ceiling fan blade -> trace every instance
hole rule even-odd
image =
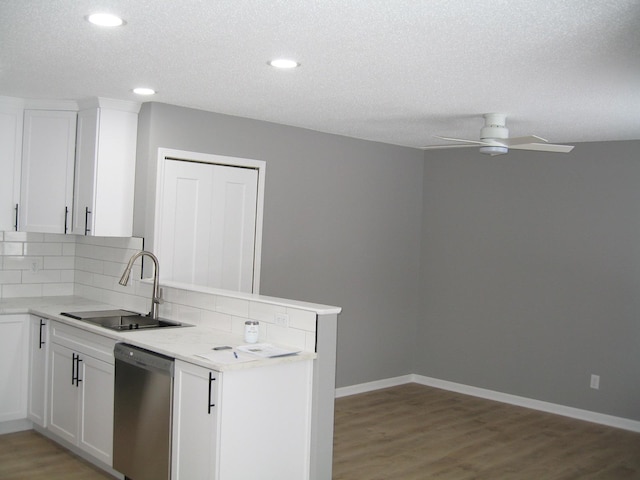
[[[462,142],[474,144],[485,145],[490,145],[490,143],[484,141],[480,141],[464,139],[460,139],[456,138],[446,137],[435,135],[433,136],[435,137],[444,140]]]
[[[476,148],[479,147],[475,144],[461,144],[457,145],[435,145],[419,147],[420,149],[425,150],[447,149],[448,148],[468,148],[472,147]]]
[[[507,146],[511,147],[516,145],[536,143],[547,143],[547,140],[538,136],[532,135],[533,136],[515,137],[503,139],[497,139],[500,143],[504,143],[506,147]]]
[[[568,153],[575,147],[570,145],[565,145],[542,143],[531,143],[527,144],[522,144],[508,147],[514,149],[537,151],[553,152],[558,153]]]

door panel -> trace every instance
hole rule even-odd
[[[157,254],[163,266],[161,273],[162,279],[239,291],[251,292],[253,285],[253,269],[255,249],[258,172],[253,169],[167,159],[165,163],[159,227],[160,234],[156,246]]]
[[[80,386],[82,390],[82,413],[79,446],[111,467],[112,464],[113,428],[114,369],[114,365],[83,355],[82,357],[80,377],[82,381]]]
[[[49,430],[75,445],[76,442],[79,418],[79,399],[78,388],[72,383],[73,369],[73,352],[69,349],[53,342],[50,346],[51,350],[50,365],[51,370],[50,377],[50,383],[51,391],[49,399],[50,403]]]

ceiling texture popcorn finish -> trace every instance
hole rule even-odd
[[[476,138],[486,112],[500,112],[508,115],[511,136],[534,133],[554,143],[640,139],[640,0],[423,0],[220,0],[212,1],[190,0],[0,0],[0,95],[41,99],[80,99],[94,96],[139,101],[131,89],[146,84],[159,92],[152,100],[382,142],[415,147],[442,144],[434,135]],[[85,16],[98,11],[116,14],[127,22],[123,27],[104,29],[88,23]],[[289,70],[272,69],[267,62],[280,57],[295,59],[301,67]]]

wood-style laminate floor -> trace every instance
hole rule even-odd
[[[487,480],[611,480],[640,479],[640,434],[414,384],[410,384],[336,399],[333,480],[464,480],[468,479]],[[33,430],[0,436],[0,480],[110,480],[114,479]]]
[[[598,480],[640,479],[640,433],[636,433],[415,384],[401,386],[336,399],[333,480],[422,480],[429,479],[464,480],[468,479],[487,480],[559,480],[563,479]]]
[[[0,479],[5,480],[115,480],[113,477],[95,467],[47,438],[32,430],[0,435]]]

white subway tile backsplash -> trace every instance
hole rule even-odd
[[[31,297],[39,297],[43,295],[43,290],[41,284],[13,284],[9,285],[2,285],[2,294],[3,298]]]
[[[60,281],[64,283],[73,283],[75,278],[75,271],[73,270],[60,270]]]
[[[74,256],[75,258],[76,247],[75,243],[63,243],[62,246],[62,255],[65,256]]]
[[[9,231],[4,233],[4,241],[9,242],[44,242],[44,234],[40,233],[24,232]]]
[[[69,296],[74,295],[74,282],[68,283],[60,283],[48,284],[42,285],[42,296]]]
[[[23,255],[23,243],[13,242],[8,242],[4,241],[0,246],[0,255],[8,256],[15,255]]]
[[[103,262],[103,274],[119,278],[121,277],[125,269],[126,265],[125,263],[111,262]],[[139,278],[139,272],[137,276],[135,276],[136,270],[134,267],[131,274],[131,279]]]
[[[134,265],[129,284],[123,287],[117,283],[130,257],[143,248],[143,240],[139,238],[105,238],[50,234],[36,234],[21,232],[0,232],[0,298],[76,295],[100,302],[147,314],[151,305],[152,282],[140,281],[142,261],[138,260]],[[207,326],[242,336],[244,332],[244,322],[248,319],[258,320],[260,324],[259,340],[288,345],[310,351],[315,349],[316,314],[312,312],[280,305],[219,294],[199,292],[169,287],[163,287],[164,299],[159,311],[161,316],[188,323]],[[274,324],[277,313],[286,313],[289,319],[288,326]]]
[[[287,308],[287,313],[289,317],[289,327],[309,331],[316,331],[316,313],[314,312],[289,308]]]
[[[75,267],[75,261],[73,257],[57,256],[44,256],[44,264],[43,268],[48,269],[58,269],[73,270]]]
[[[219,296],[216,299],[216,305],[215,309],[219,312],[241,317],[249,318],[249,301],[241,299]]]
[[[64,243],[75,244],[77,238],[75,235],[53,234],[46,233],[44,234],[36,234],[39,235],[43,235],[43,240],[40,241],[49,242],[53,242]],[[33,239],[28,241],[34,241]]]
[[[305,331],[291,328],[287,328],[272,324],[266,324],[266,341],[276,343],[293,346],[304,349],[306,345]],[[262,327],[261,332],[262,334]]]
[[[46,283],[52,283],[61,282],[60,274],[60,270],[50,270],[52,271],[40,270],[35,272],[28,270],[22,272],[22,284],[32,284],[37,283],[41,284]]]
[[[43,257],[12,256],[8,256],[4,258],[3,270],[41,270],[43,267]]]
[[[114,290],[115,284],[117,283],[115,278],[108,276],[100,274],[94,274],[93,279],[93,286],[104,289],[110,290]]]
[[[93,277],[95,274],[88,272],[80,270],[75,270],[74,282],[77,284],[82,284],[90,286],[94,285],[93,284]]]
[[[184,305],[187,303],[187,293],[185,290],[172,288],[162,288],[163,292],[162,291],[163,299],[167,302]],[[143,284],[149,288],[141,291],[148,291],[148,295],[151,295],[152,288],[152,284],[147,282]],[[142,281],[140,285],[143,285]]]
[[[187,291],[186,296],[185,302],[189,305],[199,308],[215,311],[216,309],[216,296],[199,292]]]
[[[184,305],[176,305],[173,315],[174,315],[172,319],[183,322],[195,325],[201,325],[201,311],[200,309]]]
[[[24,245],[24,255],[53,255],[62,256],[62,243],[45,243],[26,242]]]
[[[278,313],[286,313],[286,307],[277,305],[267,304],[251,301],[249,303],[249,318],[272,323],[275,323],[275,315]]]
[[[100,260],[75,256],[75,269],[89,272],[102,274],[104,270],[104,262]]]
[[[230,315],[212,311],[210,310],[202,310],[201,317],[201,325],[206,326],[229,332],[232,332],[232,316]]]
[[[21,283],[22,276],[21,271],[15,270],[16,271],[8,270],[0,271],[0,284],[17,284]]]

